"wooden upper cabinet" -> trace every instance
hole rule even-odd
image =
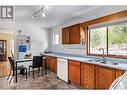
[[[80,62],[71,60],[69,60],[69,81],[70,81],[78,85],[80,85],[80,72],[81,74],[80,69]]]
[[[81,86],[85,87],[83,88],[91,89],[95,89],[95,75],[94,68],[95,66],[91,64],[86,63],[82,63],[81,66]]]
[[[71,25],[73,26],[63,28],[62,31],[62,44],[80,44],[80,24],[75,24],[77,25]]]
[[[70,35],[69,36],[70,44],[80,44],[80,26],[81,25],[77,24],[70,27]]]
[[[62,30],[62,44],[69,44],[69,36],[70,28],[68,27],[64,28]]]
[[[110,68],[100,67],[102,66],[96,66],[95,68],[96,72],[95,70],[96,74],[96,89],[109,89],[109,88],[115,79],[115,70]]]

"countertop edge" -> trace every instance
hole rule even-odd
[[[56,57],[70,60],[79,61],[79,62],[91,64],[100,66],[110,68],[121,70],[126,71],[127,70],[127,66],[125,69],[125,65],[122,69],[122,67],[119,67],[115,65],[104,64],[99,62],[92,62],[83,60],[79,60],[78,58],[83,58],[81,57],[66,56],[64,54],[63,56],[58,54],[48,53],[43,53],[42,55]],[[77,58],[78,59],[76,59],[76,58]],[[126,63],[126,65],[127,65],[127,64]]]

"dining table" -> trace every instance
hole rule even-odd
[[[19,59],[15,60],[16,65],[15,63],[16,67],[15,65],[16,71],[16,84],[18,80],[17,79],[17,65],[18,63],[27,62],[33,61],[32,57],[31,59]],[[14,73],[13,74],[14,76]]]
[[[15,64],[16,72],[16,80],[15,78],[16,82],[15,80],[16,84],[18,80],[17,79],[17,64],[24,62],[30,62],[31,61],[32,63],[33,59],[34,58],[26,58],[24,59],[19,59],[15,60]],[[45,75],[47,75],[47,61],[44,55],[42,55],[42,69],[43,67],[43,62],[45,65],[44,64],[45,68],[44,66],[45,69]],[[13,74],[14,76],[14,71]]]

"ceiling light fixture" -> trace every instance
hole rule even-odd
[[[46,17],[46,15],[43,11],[42,13],[42,17]]]
[[[42,17],[45,18],[46,17],[46,13],[44,12],[48,11],[48,6],[47,5],[43,5],[41,8],[32,14],[32,18],[35,19],[41,12]]]

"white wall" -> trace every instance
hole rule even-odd
[[[31,47],[29,51],[30,52],[31,52],[33,56],[36,55],[40,55],[40,52],[42,52],[49,47],[49,39],[50,33],[49,29],[46,29],[41,27],[37,25],[35,24],[37,23],[31,23],[25,22],[23,23],[19,22],[15,22],[14,27],[14,36],[15,34],[14,38],[15,46],[14,44],[15,48],[15,53],[16,51],[15,55],[19,54],[18,53],[18,52],[17,47],[18,49],[17,40],[17,36],[18,32],[16,31],[20,30],[22,31],[21,34],[30,36],[31,40],[30,47]],[[17,64],[21,66],[22,65],[28,68],[30,64],[31,66],[32,62],[24,62],[19,64]]]
[[[42,26],[37,24],[39,23],[30,21],[28,22],[29,21],[24,22],[24,21],[22,22],[17,19],[19,18],[12,20],[0,20],[0,28],[3,28],[8,29],[7,33],[8,32],[13,32],[14,36],[14,41],[15,51],[17,51],[17,42],[16,44],[17,39],[16,38],[19,30],[23,31],[22,32],[21,34],[28,35],[31,37],[31,46],[30,53],[31,51],[33,55],[39,55],[40,53],[41,52],[48,48],[49,46],[50,31],[49,30],[51,29],[48,29],[41,27]],[[3,31],[1,32],[5,32],[6,34],[6,31],[1,30]]]
[[[16,35],[18,34],[18,30],[19,30],[23,31],[21,33],[22,35],[26,35],[30,36],[31,40],[29,53],[30,52],[31,52],[33,56],[34,55],[39,55],[40,53],[41,52],[48,48],[49,46],[49,29],[47,29],[37,26],[36,24],[24,22],[25,23],[16,22],[15,27],[15,32],[14,30],[15,38],[15,50],[17,48],[16,39]]]
[[[123,10],[127,9],[127,6],[120,6],[116,7],[115,5],[115,7],[111,6],[108,7],[104,6],[103,8],[99,8],[92,11],[84,14],[84,15],[77,17],[75,17],[67,21],[63,24],[55,27],[53,29],[52,27],[51,34],[51,41],[50,39],[51,43],[50,49],[52,52],[65,53],[73,54],[82,55],[86,55],[86,46],[84,45],[62,45],[62,37],[61,32],[62,34],[62,28],[68,26],[78,23],[84,22],[87,21],[100,17],[110,14],[121,11],[122,10]],[[60,36],[60,40],[59,38],[60,44],[58,45],[53,45],[52,42],[52,36],[54,33],[58,33]]]

